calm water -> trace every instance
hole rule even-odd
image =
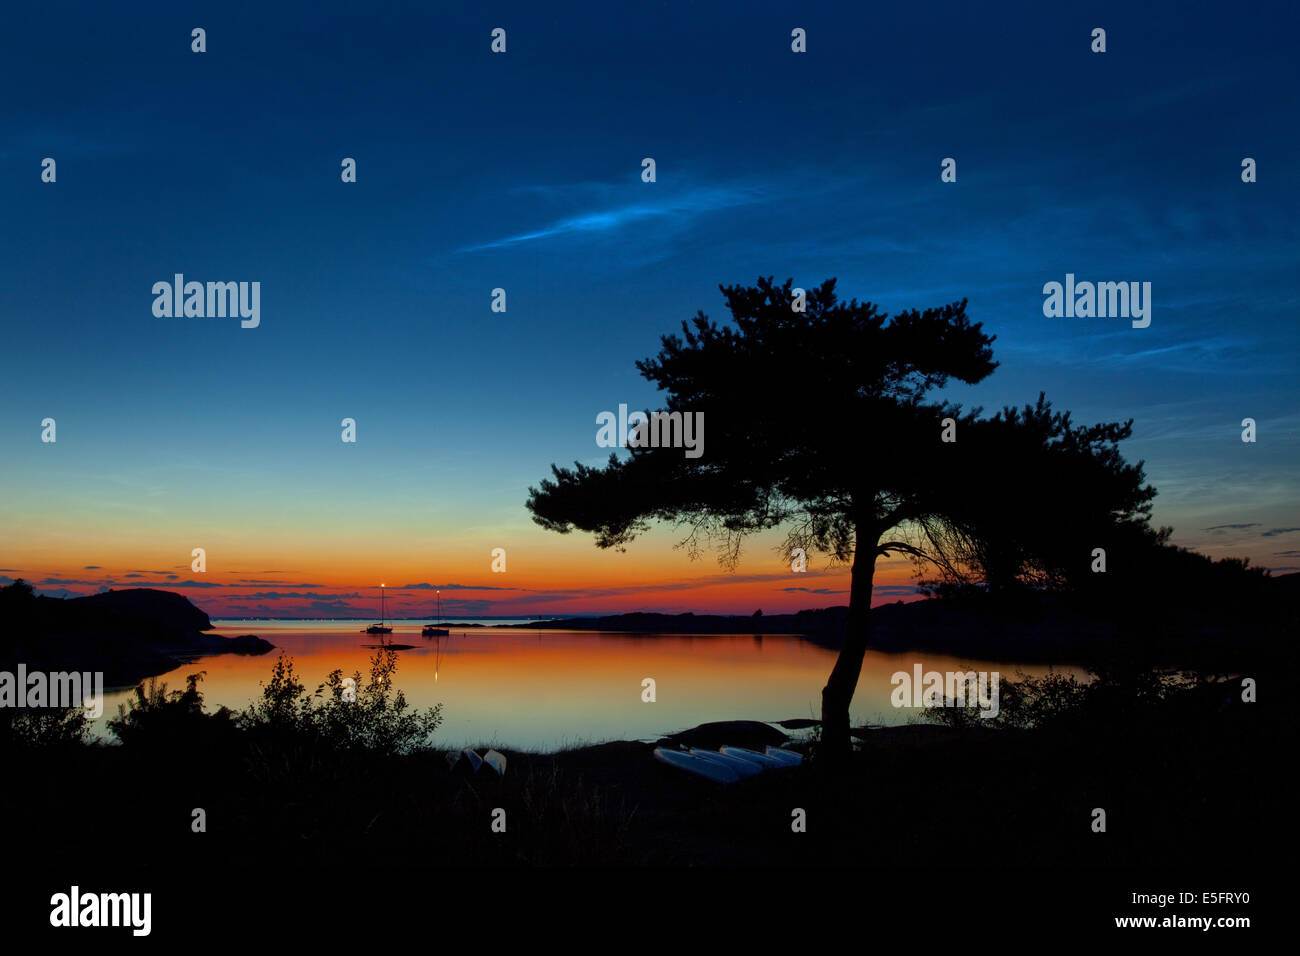
[[[709,635],[698,636],[452,628],[451,637],[422,639],[419,624],[395,623],[391,640],[418,646],[400,653],[395,682],[412,706],[425,707],[442,702],[444,720],[434,743],[447,748],[488,743],[519,749],[545,750],[617,739],[652,739],[708,721],[747,719],[772,721],[820,716],[820,694],[836,655],[797,636]],[[265,656],[220,655],[204,658],[159,677],[172,689],[183,689],[186,674],[206,670],[201,686],[209,713],[223,705],[240,710],[258,696],[280,651],[292,656],[298,676],[311,691],[335,668],[367,675],[375,637],[359,633],[364,622],[219,622],[215,631],[227,635],[257,633],[277,646]],[[1005,682],[1020,672],[1040,676],[1048,668],[926,654],[868,652],[851,712],[855,724],[906,724],[915,710],[890,706],[891,676],[920,662],[925,670],[998,670]],[[129,692],[106,693],[99,733]],[[641,681],[648,676],[656,680],[657,702],[641,702]]]

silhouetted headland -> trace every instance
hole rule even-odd
[[[264,654],[272,649],[272,643],[253,635],[226,637],[208,633],[212,626],[209,616],[180,594],[154,589],[113,590],[89,596],[67,599],[36,596],[24,583],[18,582],[0,590],[0,670],[22,661],[28,668],[53,671],[86,670],[103,672],[105,687],[131,687],[144,678],[164,673],[198,657],[221,653]]]

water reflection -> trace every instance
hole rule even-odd
[[[421,638],[418,625],[394,625],[393,641],[416,646],[400,652],[396,683],[413,707],[426,707],[441,702],[445,719],[437,740],[439,746],[494,744],[516,749],[545,750],[615,739],[651,739],[708,721],[750,719],[773,721],[820,716],[820,694],[836,654],[795,635],[671,635],[452,628],[450,637]],[[161,676],[170,689],[183,689],[185,675],[203,669],[205,708],[243,708],[258,695],[279,652],[292,655],[299,678],[313,691],[335,667],[367,675],[372,651],[363,647],[354,623],[256,622],[218,627],[224,634],[258,633],[277,646],[271,654],[259,657],[224,655],[205,658]],[[916,712],[890,706],[891,676],[920,662],[925,670],[999,670],[1007,681],[1018,671],[1039,676],[1048,668],[926,654],[867,653],[852,713],[854,723],[902,724]],[[100,733],[128,692],[105,694],[105,715],[96,725]],[[642,680],[655,679],[656,702],[642,702]]]

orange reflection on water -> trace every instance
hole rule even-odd
[[[444,722],[433,742],[439,747],[491,744],[517,749],[546,750],[616,739],[652,739],[708,721],[748,719],[773,721],[820,716],[820,695],[836,653],[796,636],[712,635],[699,636],[453,628],[451,637],[421,638],[418,626],[396,626],[390,640],[417,646],[401,651],[395,681],[411,706],[423,708],[442,702]],[[221,628],[227,634],[255,632],[276,644],[276,651],[257,657],[220,654],[178,668],[162,677],[171,689],[183,688],[186,674],[206,671],[201,687],[209,713],[224,705],[239,710],[258,696],[280,651],[292,657],[299,679],[313,691],[334,668],[368,675],[375,638],[358,633],[358,623],[259,622]],[[866,658],[853,708],[854,723],[906,723],[916,711],[890,705],[891,676],[921,663],[925,670],[1000,670],[1006,681],[1018,670],[1041,675],[1046,669],[982,663],[945,656],[870,652]],[[105,717],[113,716],[125,692],[105,696]],[[642,680],[655,680],[656,701],[643,702]]]

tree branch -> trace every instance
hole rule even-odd
[[[876,554],[882,556],[888,555],[890,551],[901,551],[912,555],[918,558],[927,560],[937,565],[942,566],[936,559],[917,548],[903,542],[895,541],[879,543],[876,547]]]

